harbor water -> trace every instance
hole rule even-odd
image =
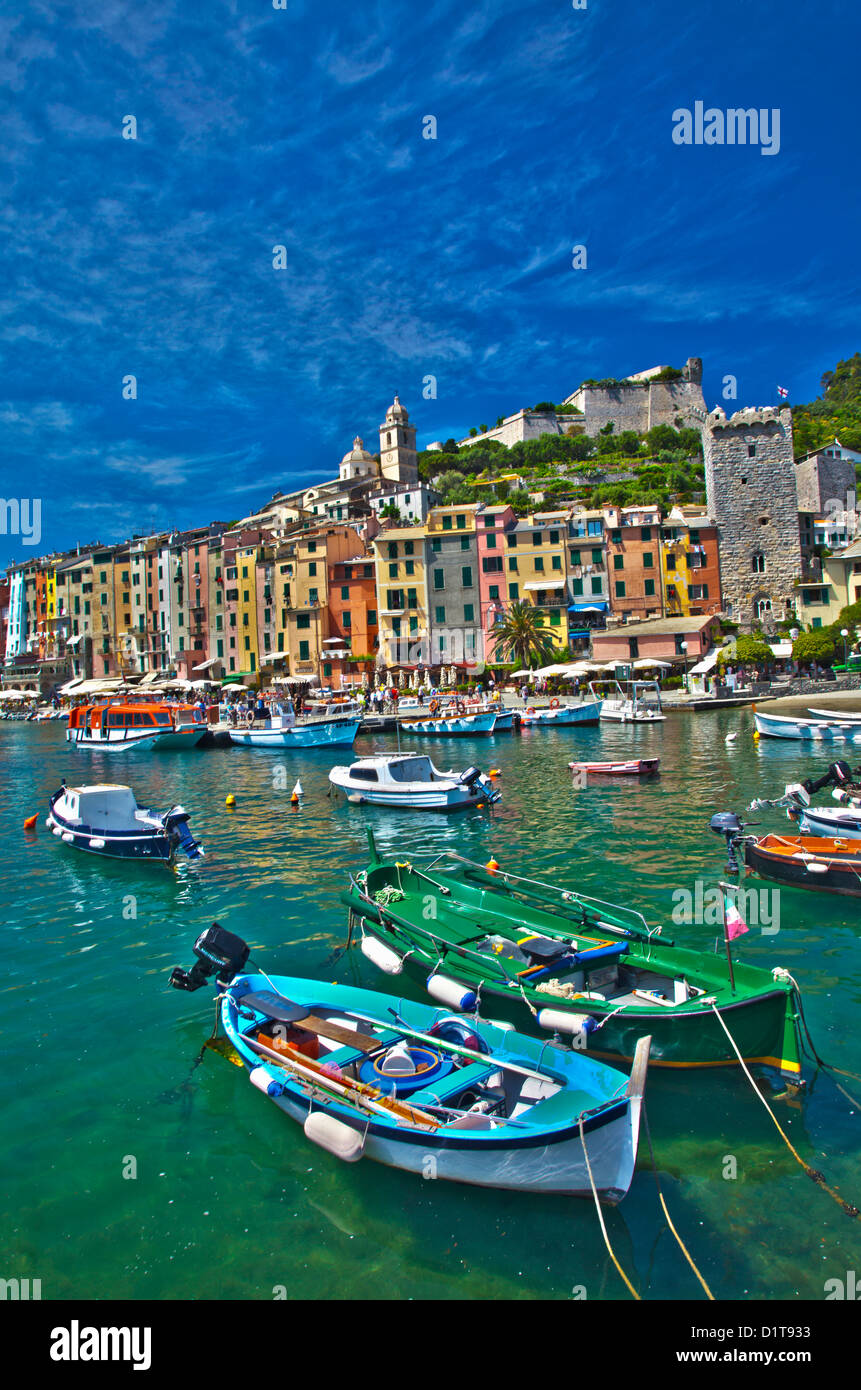
[[[744,809],[754,796],[779,796],[785,783],[822,772],[830,757],[786,741],[754,741],[749,710],[677,715],[651,728],[540,729],[475,740],[412,739],[441,766],[500,768],[499,805],[450,817],[355,806],[329,795],[328,771],[349,749],[86,752],[65,744],[63,724],[4,723],[0,728],[6,781],[0,811],[6,853],[0,888],[4,946],[0,993],[3,1195],[0,1276],[41,1280],[42,1299],[273,1299],[281,1291],[304,1298],[613,1299],[630,1297],[606,1253],[593,1203],[429,1182],[367,1162],[347,1166],[314,1146],[223,1057],[201,1047],[213,1023],[212,989],[182,995],[167,986],[172,966],[192,964],[192,941],[213,920],[244,937],[262,968],[423,996],[414,978],[381,976],[356,948],[341,955],[348,923],[338,896],[367,859],[366,826],[373,826],[381,854],[416,860],[446,849],[636,908],[669,937],[712,950],[718,930],[709,919],[678,924],[688,893],[693,912],[725,874],[725,846],[707,827],[713,811]],[[861,1267],[861,1229],[796,1164],[762,1104],[739,1069],[653,1071],[647,1085],[647,1114],[660,1185],[680,1236],[718,1299],[822,1299],[826,1282]],[[860,1074],[861,902],[750,881],[762,893],[762,919],[733,945],[735,955],[753,964],[788,968],[801,987],[808,1025],[819,1054],[844,1071]],[[143,806],[185,805],[207,857],[176,866],[114,863],[68,849],[43,828],[48,798],[62,781],[127,781]],[[850,1202],[861,1204],[861,1082],[817,1072],[806,1063],[807,1093],[769,1100],[798,1153]],[[619,1208],[605,1210],[608,1234],[622,1267],[645,1299],[703,1299],[700,1287],[664,1222],[644,1133],[635,1181]],[[662,777],[572,787],[570,758],[661,757]],[[394,734],[357,739],[356,753],[396,746]],[[781,812],[756,817],[775,829],[791,830]],[[289,801],[297,777],[305,792],[298,810]],[[37,831],[26,834],[22,822],[39,811]]]

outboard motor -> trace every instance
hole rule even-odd
[[[235,976],[243,970],[249,955],[249,947],[237,936],[215,922],[198,937],[193,948],[198,960],[188,972],[176,966],[171,974],[170,984],[174,987],[191,993],[206,984],[210,977],[217,972],[217,983],[226,987]]]
[[[825,774],[817,780],[807,779],[801,784],[810,796],[830,785],[836,787],[852,784],[854,776],[852,768],[846,760],[838,760],[829,765]]]
[[[181,847],[190,859],[195,859],[204,855],[204,851],[200,843],[193,838],[188,824],[189,816],[182,806],[177,805],[164,815],[163,822],[164,828],[174,845]]]
[[[474,766],[470,766],[459,777],[459,782],[471,788],[477,782],[481,779],[481,774],[480,769]]]
[[[736,850],[743,836],[744,826],[737,814],[725,812],[713,815],[710,822],[710,829],[714,832],[725,837],[727,845],[727,867],[729,872],[737,872],[739,867],[736,855]]]

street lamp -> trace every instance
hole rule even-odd
[[[687,659],[688,643],[684,641],[679,644],[684,658],[684,686],[686,693],[689,693],[687,670]]]
[[[848,630],[844,628],[845,629],[841,629],[841,635],[844,640],[844,670],[848,669],[847,652],[847,648]]]

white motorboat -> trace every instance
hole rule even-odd
[[[170,863],[180,848],[192,859],[202,856],[203,850],[191,834],[188,824],[189,814],[178,804],[163,813],[139,808],[131,787],[118,784],[97,784],[67,787],[65,783],[51,797],[46,826],[64,843],[86,852],[114,858],[154,860]]]
[[[608,682],[590,682],[590,692],[596,700],[601,700],[600,717],[602,721],[625,723],[647,723],[662,722],[666,719],[661,706],[660,687],[656,681],[626,681],[624,688],[616,679]],[[613,686],[613,693],[601,696],[596,689],[597,684]]]
[[[345,705],[332,704],[326,708],[337,712],[297,719],[292,702],[288,700],[285,704],[273,703],[269,708],[269,718],[261,721],[250,718],[229,729],[229,737],[233,743],[241,746],[286,748],[331,745],[353,746],[362,719],[358,705],[344,714]]]
[[[444,772],[436,768],[429,756],[409,752],[396,754],[384,753],[361,757],[348,766],[335,766],[328,777],[332,785],[346,792],[351,802],[437,811],[452,811],[483,803],[489,804],[499,800],[500,794],[489,777],[473,766],[460,773],[452,770]]]

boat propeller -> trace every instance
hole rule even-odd
[[[192,992],[203,986],[213,974],[217,974],[217,982],[224,987],[245,967],[249,954],[249,947],[237,936],[215,922],[196,939],[193,949],[198,959],[189,971],[175,966],[170,977],[170,984],[177,989]]]
[[[710,829],[714,832],[725,837],[727,845],[727,868],[729,872],[734,873],[738,872],[739,868],[736,851],[743,838],[745,826],[736,813],[722,812],[712,816],[710,823]]]

